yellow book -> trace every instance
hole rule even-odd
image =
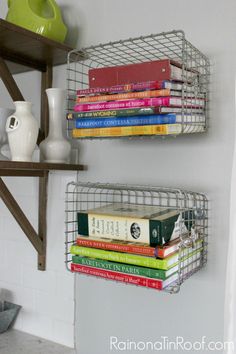
[[[133,126],[110,127],[106,128],[98,128],[72,129],[72,135],[74,138],[85,137],[110,137],[127,136],[150,135],[172,135],[179,134],[182,132],[183,124],[164,124],[162,125],[155,125]]]

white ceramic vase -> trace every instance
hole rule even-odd
[[[58,163],[67,163],[70,154],[71,148],[70,144],[64,137],[62,131],[62,121],[64,117],[64,108],[66,96],[66,91],[62,89],[58,88],[51,88],[46,90],[47,98],[48,96],[49,112],[49,133],[46,139],[40,143],[40,151],[43,157],[45,162]]]
[[[31,111],[32,104],[30,102],[22,101],[17,101],[13,103],[15,104],[16,110],[12,115],[7,118],[6,125],[6,131],[8,135],[8,138],[12,161],[20,161],[31,162],[33,153],[35,149],[39,130],[39,125],[37,121],[32,114]]]
[[[0,109],[0,160],[8,160],[8,158],[4,155],[1,152],[2,147],[6,144],[7,144],[7,139],[6,128],[6,122],[7,118],[15,111],[13,109],[1,108]]]

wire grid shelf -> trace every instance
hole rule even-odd
[[[77,212],[104,206],[111,203],[117,203],[164,207],[177,210],[184,213],[186,219],[179,222],[180,240],[178,257],[179,261],[178,270],[178,277],[176,281],[163,290],[172,293],[178,292],[182,283],[193,274],[202,268],[207,262],[208,228],[208,202],[206,196],[203,194],[176,189],[153,187],[123,185],[119,184],[81,183],[72,182],[67,185],[66,194],[66,205],[65,256],[66,269],[71,270],[72,257],[70,253],[70,249],[71,245],[75,244],[78,234]],[[189,232],[183,231],[183,224],[187,225]],[[195,247],[201,239],[201,249]],[[193,257],[192,254],[195,248],[197,256]]]
[[[67,88],[68,92],[67,101],[67,111],[72,113],[76,100],[76,94],[78,89],[84,89],[89,87],[89,81],[88,76],[89,70],[93,68],[117,66],[144,62],[163,59],[170,59],[182,64],[182,82],[183,82],[181,94],[182,100],[182,106],[180,107],[181,121],[181,133],[189,133],[202,132],[206,131],[208,119],[208,111],[210,63],[207,57],[188,41],[185,38],[184,32],[180,30],[156,34],[101,44],[78,50],[73,50],[68,54],[67,73]],[[72,131],[75,127],[75,122],[68,119],[67,126],[68,137],[72,137]],[[195,109],[200,97],[203,98],[205,103],[203,109]],[[199,122],[196,118],[196,111],[203,114],[204,120]],[[191,96],[187,97],[191,89]],[[188,118],[186,122],[186,114],[188,114]]]

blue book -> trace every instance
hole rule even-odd
[[[103,128],[108,127],[131,126],[153,125],[162,124],[171,124],[179,122],[180,123],[182,122],[182,118],[181,114],[178,115],[170,113],[170,114],[149,115],[147,116],[140,115],[134,116],[116,117],[98,118],[92,119],[94,118],[76,118],[76,129],[85,128]]]

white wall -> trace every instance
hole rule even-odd
[[[234,104],[234,84],[236,56],[235,45],[235,18],[236,6],[234,1],[204,0],[196,1],[186,0],[174,1],[134,0],[122,1],[106,0],[98,2],[85,0],[78,3],[78,13],[84,15],[83,22],[87,27],[83,29],[82,45],[104,42],[175,29],[183,29],[188,39],[209,57],[212,63],[211,94],[210,114],[211,118],[209,131],[206,135],[177,137],[176,139],[168,139],[120,141],[89,141],[81,144],[83,161],[88,161],[89,169],[83,180],[159,185],[180,187],[205,192],[211,201],[211,224],[209,246],[209,262],[206,268],[187,281],[178,295],[167,295],[148,290],[81,276],[76,278],[77,322],[76,334],[79,353],[91,354],[96,352],[109,354],[109,336],[116,336],[122,340],[160,340],[160,335],[167,335],[171,341],[177,334],[187,339],[198,340],[205,335],[208,340],[223,340],[223,316],[225,272],[228,237],[229,193],[234,134],[235,109]],[[92,2],[96,8],[91,11]]]
[[[80,162],[88,164],[89,170],[79,176],[82,181],[112,182],[180,187],[205,192],[211,200],[211,228],[209,247],[209,262],[206,269],[200,272],[186,282],[178,295],[169,295],[82,276],[76,276],[76,341],[80,354],[109,354],[109,336],[116,336],[124,340],[159,340],[161,335],[168,335],[170,340],[177,335],[183,336],[187,339],[199,340],[202,335],[206,335],[208,340],[222,340],[223,328],[224,287],[228,234],[229,200],[231,166],[234,140],[234,84],[236,55],[234,47],[235,37],[235,18],[236,6],[233,0],[222,2],[218,0],[187,0],[171,1],[149,0],[145,1],[137,0],[118,1],[112,0],[81,0],[77,2],[70,0],[57,0],[58,4],[62,5],[66,21],[72,26],[69,41],[78,47],[174,29],[183,29],[188,39],[211,59],[212,65],[211,102],[210,108],[211,116],[209,132],[204,135],[179,137],[175,139],[136,140],[90,141],[80,143]],[[17,323],[17,328],[71,345],[73,334],[73,278],[63,270],[63,230],[63,201],[66,182],[75,176],[67,174],[62,176],[58,174],[52,176],[49,187],[49,230],[48,271],[44,273],[36,272],[36,257],[31,247],[2,205],[0,222],[1,232],[0,241],[1,245],[0,254],[3,258],[3,262],[0,266],[0,286],[4,286],[14,291],[15,300],[23,304],[24,308]],[[26,204],[34,222],[37,217],[35,196],[37,192],[36,182],[29,179],[19,179],[15,180],[8,178],[6,181],[14,188],[19,199]],[[65,67],[56,68],[55,85],[65,86]],[[27,96],[38,106],[39,87],[33,91],[26,84]],[[36,74],[20,75],[19,81],[38,83],[38,78]],[[60,304],[52,309],[51,305],[56,297]],[[0,105],[6,104],[5,98],[1,94]],[[4,3],[0,8],[2,14],[7,10]],[[17,268],[10,257],[17,261]],[[77,27],[79,38],[76,42]],[[39,298],[43,294],[44,301]],[[60,285],[60,291],[55,287]]]

